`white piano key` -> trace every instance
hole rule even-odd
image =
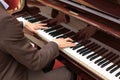
[[[52,30],[46,33],[50,34],[49,33],[57,31],[58,30]]]
[[[109,71],[106,71],[107,68],[110,66],[113,65],[113,63],[108,64],[107,66],[104,67],[104,68],[102,68],[96,64],[94,64],[94,62],[90,63],[90,65],[88,65],[96,71],[104,75],[102,75],[108,78],[108,80],[118,80],[118,79],[115,79],[115,75],[112,74],[110,73],[109,73]],[[113,79],[114,78],[114,79]]]
[[[62,34],[55,36],[55,38],[59,37],[64,35],[65,34]]]
[[[116,75],[119,71],[120,73],[120,68],[118,69],[111,74]],[[115,78],[119,79],[120,75],[117,77],[115,75]]]
[[[61,51],[66,52],[65,54],[70,55],[73,57],[76,57],[74,58],[73,59],[79,62],[82,62],[86,64],[87,66],[89,64],[89,60],[88,60],[81,55],[75,51],[69,48],[66,48]],[[70,52],[71,52],[73,54],[66,54]]]
[[[48,41],[48,42],[53,40],[54,38],[46,33],[42,30],[37,30],[38,35],[45,40]]]

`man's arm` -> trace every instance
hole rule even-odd
[[[59,48],[70,47],[70,46],[74,46],[76,45],[71,42],[72,40],[68,38],[64,39],[63,38],[59,39],[55,39],[54,42],[50,42],[41,49],[39,51],[38,49],[33,47],[30,43],[30,41],[26,38],[25,37],[22,29],[24,29],[20,26],[22,26],[16,19],[7,13],[4,9],[0,7],[0,10],[2,14],[0,14],[0,24],[1,22],[0,26],[1,32],[0,30],[1,43],[0,43],[4,50],[3,51],[10,55],[18,62],[22,64],[28,68],[32,70],[36,70],[41,69],[45,66],[52,60],[57,56],[59,55]]]
[[[1,43],[1,44],[3,47],[5,52],[6,52],[10,55],[14,57],[15,60],[22,64],[30,69],[35,70],[40,69],[42,68],[52,60],[58,55],[59,55],[58,49],[59,51],[59,49],[57,44],[53,42],[50,42],[40,50],[36,50],[38,49],[32,47],[32,45],[31,45],[29,40],[24,37],[24,34],[21,26],[22,26],[15,18],[8,14],[7,13],[4,9],[0,7],[1,14],[0,15],[0,29],[3,31],[0,31]]]

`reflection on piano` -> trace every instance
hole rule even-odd
[[[120,80],[120,33],[119,29],[120,25],[119,16],[120,15],[119,11],[116,13],[119,15],[114,14],[114,11],[113,13],[109,12],[109,9],[107,10],[103,8],[100,9],[85,5],[81,3],[81,1],[90,1],[88,0],[60,0],[55,3],[65,3],[66,7],[58,6],[54,3],[53,3],[48,0],[37,0],[40,2],[46,5],[59,10],[69,15],[79,19],[98,28],[99,28],[100,31],[97,32],[94,37],[90,38],[88,41],[84,42],[76,40],[75,34],[77,33],[75,31],[68,27],[72,27],[62,23],[58,25],[49,25],[48,23],[48,29],[42,30],[38,30],[38,34],[37,35],[41,37],[44,40],[48,42],[52,40],[57,38],[64,37],[64,38],[69,37],[73,39],[76,46],[63,49],[59,50],[63,52],[63,54],[62,56],[64,57],[75,66],[79,68],[78,69],[82,70],[88,74],[96,80]],[[47,17],[43,17],[40,13],[35,14],[35,15],[27,13],[25,13],[19,16],[22,17],[27,20],[34,23],[35,22],[39,23],[40,22],[49,22],[49,20]],[[75,11],[75,14],[71,13],[71,10]],[[97,21],[95,18],[99,19],[101,19]],[[85,14],[84,13],[84,12],[89,12]],[[109,3],[110,2],[106,3],[109,4]],[[116,6],[119,7],[119,6],[120,5]],[[69,5],[70,7],[67,6]],[[74,8],[75,10],[72,9]],[[91,1],[93,0],[89,0]],[[79,1],[79,5],[78,3]],[[119,10],[120,8],[119,9],[116,9]]]
[[[93,7],[92,9],[91,8],[89,8],[89,6],[88,7],[81,4],[77,4],[77,3],[81,3],[82,2],[82,0],[80,1],[80,0],[59,0],[65,3],[66,3],[75,7],[77,7],[77,8],[81,9],[96,15],[112,21],[117,23],[120,24],[120,20],[119,19],[120,19],[120,15],[119,12],[115,12],[115,11],[120,11],[120,8],[119,7],[112,7],[111,11],[108,12],[108,10],[106,9],[106,7],[109,7],[109,6],[103,6],[105,8],[105,11],[101,10],[101,7],[99,8],[99,5],[96,4],[95,6],[97,5],[97,7],[94,7],[94,5],[93,6],[90,6],[90,7]],[[88,2],[93,2],[89,4],[91,4],[96,2],[96,0],[92,0],[90,1],[90,0]],[[101,1],[98,2],[105,3]],[[114,13],[115,15],[111,14]],[[83,2],[86,2],[83,0]],[[114,9],[113,11],[112,9]],[[87,3],[87,0],[86,0]],[[76,3],[76,2],[78,2]],[[93,8],[95,8],[93,9]],[[107,5],[107,4],[106,4]],[[98,7],[98,8],[97,8]],[[112,17],[111,17],[112,16]]]

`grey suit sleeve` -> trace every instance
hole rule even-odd
[[[35,48],[33,48],[28,39],[25,38],[23,31],[21,26],[22,26],[16,19],[6,13],[3,13],[5,14],[0,17],[2,22],[0,25],[1,26],[0,29],[3,29],[0,31],[1,43],[2,41],[1,45],[3,46],[4,51],[14,58],[16,61],[23,65],[32,70],[37,70],[41,69],[52,60],[57,56],[59,55],[59,51],[58,46],[56,43],[52,42],[50,42],[42,48],[43,49],[38,50]]]
[[[52,42],[50,42],[41,49],[39,51],[37,48],[33,47],[32,46],[29,41],[25,38],[24,37],[22,38],[13,38],[15,39],[11,38],[6,40],[4,40],[4,44],[8,46],[4,46],[6,51],[7,51],[7,53],[13,56],[15,60],[27,67],[32,70],[38,70],[42,68],[48,64],[50,62],[52,62],[50,61],[56,58],[54,57],[57,57],[59,55],[58,46],[56,43]]]

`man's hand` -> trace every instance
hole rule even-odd
[[[75,46],[75,44],[74,44],[72,39],[68,38],[59,38],[52,41],[55,42],[58,44],[59,48],[65,48]]]
[[[76,36],[77,40],[80,40],[85,41],[89,39],[93,34],[94,36],[94,34],[97,30],[97,28],[91,25],[87,25],[87,27],[79,31]]]
[[[48,24],[44,23],[33,23],[26,21],[25,22],[25,28],[26,28],[30,31],[36,33],[38,32],[35,30],[42,29],[46,29],[47,28],[46,25]]]

